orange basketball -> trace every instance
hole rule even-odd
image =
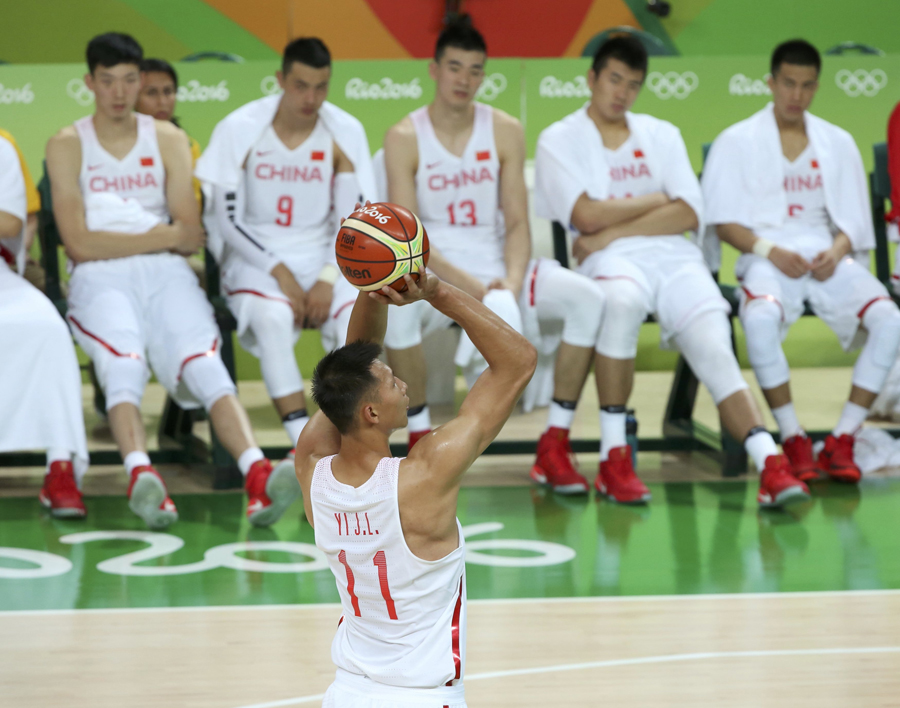
[[[402,293],[408,288],[402,276],[409,274],[416,282],[427,265],[429,254],[429,244],[427,235],[419,218],[407,209],[394,203],[367,203],[344,220],[338,233],[335,249],[338,266],[346,279],[358,289],[364,291],[375,291],[387,285]]]

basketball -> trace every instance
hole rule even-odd
[[[376,291],[387,285],[402,293],[408,288],[402,276],[410,274],[416,282],[428,263],[429,243],[427,234],[419,218],[405,207],[389,203],[367,203],[344,220],[338,233],[335,248],[337,263],[345,279],[361,291]]]

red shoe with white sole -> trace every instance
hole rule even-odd
[[[549,487],[558,494],[567,495],[587,494],[590,489],[589,482],[576,470],[576,461],[572,452],[569,440],[569,430],[562,428],[550,427],[541,437],[538,443],[536,460],[530,472],[531,479],[541,485]]]
[[[759,506],[764,508],[779,507],[791,502],[809,499],[809,490],[805,483],[797,479],[792,472],[791,463],[786,455],[770,455],[766,459],[764,468],[761,473],[758,500]]]
[[[783,451],[790,463],[794,477],[803,482],[807,482],[820,479],[823,471],[819,467],[813,455],[812,442],[806,435],[795,435],[782,442]]]
[[[825,440],[825,445],[818,458],[818,464],[830,478],[840,482],[855,484],[861,480],[861,472],[854,459],[853,455],[854,437],[845,433],[839,437],[829,434]]]
[[[56,461],[51,463],[39,495],[40,503],[49,510],[51,515],[55,518],[83,518],[87,515],[81,494],[75,481],[73,465],[70,461]]]
[[[600,463],[598,476],[595,480],[595,487],[599,493],[621,504],[644,504],[652,498],[649,490],[636,475],[632,463],[632,451],[631,446],[627,445],[614,448],[609,451],[608,459]]]
[[[248,497],[247,516],[251,524],[258,527],[266,527],[274,524],[300,495],[300,487],[295,472],[293,459],[289,457],[278,463],[274,468],[268,459],[260,459],[251,466],[245,482],[245,489]]]
[[[169,498],[165,484],[157,471],[151,465],[141,465],[133,469],[131,473],[131,479],[128,491],[129,507],[135,514],[142,518],[149,528],[153,530],[162,530],[178,520],[178,513],[173,501]]]

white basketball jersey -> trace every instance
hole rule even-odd
[[[417,198],[420,217],[431,241],[452,264],[486,281],[504,277],[506,273],[503,254],[504,237],[500,215],[500,164],[494,139],[493,108],[476,102],[472,134],[461,157],[451,154],[436,137],[426,105],[410,114],[416,133],[419,159],[416,175]]]
[[[137,200],[144,209],[160,217],[165,222],[170,221],[165,191],[165,171],[159,149],[154,118],[143,114],[134,114],[137,119],[137,139],[131,151],[119,161],[100,145],[91,115],[78,120],[74,124],[81,141],[82,153],[82,163],[80,173],[80,185],[83,195],[100,192],[111,192],[124,199],[129,198]]]
[[[245,205],[243,218],[266,248],[277,254],[297,254],[310,255],[309,250],[333,248],[334,231],[331,218],[334,153],[333,137],[319,119],[309,137],[295,149],[289,150],[278,137],[270,124],[248,155],[244,169]]]
[[[332,658],[337,667],[386,685],[411,688],[432,688],[459,684],[464,676],[466,615],[465,554],[462,531],[458,521],[459,547],[438,561],[418,559],[407,546],[400,521],[398,497],[399,458],[382,458],[371,478],[358,489],[338,482],[333,476],[330,456],[317,462],[312,481],[310,499],[314,517],[316,545],[326,554],[340,593],[343,612],[332,647]]]
[[[821,171],[813,148],[810,143],[800,156],[792,162],[783,157],[785,174],[784,185],[788,207],[787,217],[784,230],[775,234],[773,239],[778,245],[806,253],[817,252],[828,248],[834,243],[827,211]]]

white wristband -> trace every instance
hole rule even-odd
[[[337,266],[329,263],[323,267],[318,276],[317,280],[323,282],[333,285],[337,280],[339,273]]]
[[[761,238],[757,238],[753,245],[752,250],[753,253],[763,258],[767,258],[775,245],[772,241]]]

